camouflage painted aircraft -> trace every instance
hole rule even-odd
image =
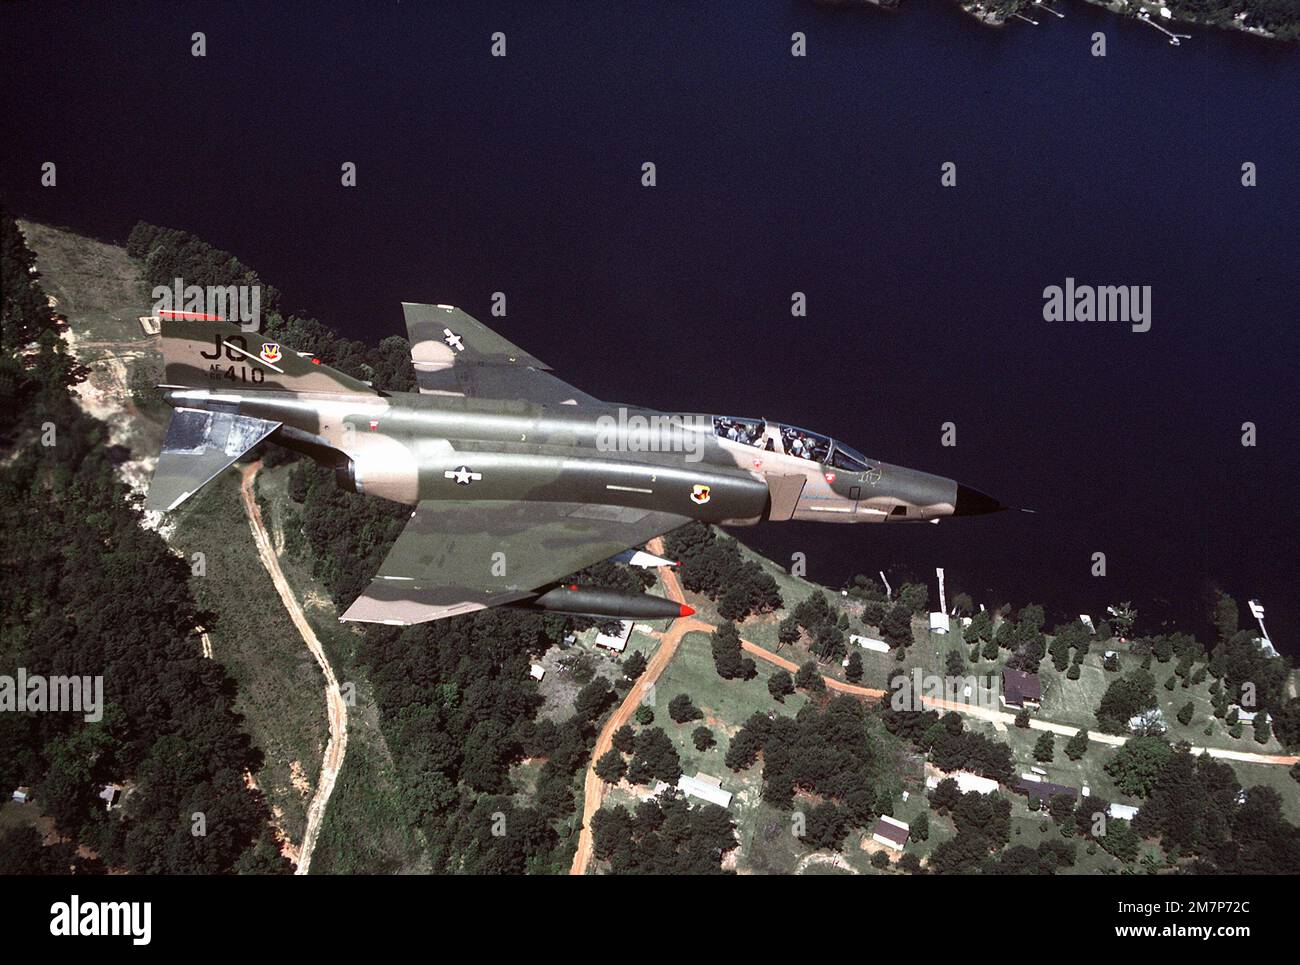
[[[658,412],[602,402],[553,376],[549,366],[453,306],[404,304],[419,393],[383,392],[266,338],[217,320],[163,318],[164,397],[175,408],[144,508],[171,511],[263,439],[297,450],[333,469],[345,489],[412,505],[412,515],[368,589],[344,613],[341,619],[407,625],[504,605],[601,616],[664,617],[688,611],[671,600],[565,583],[562,578],[694,520],[732,526],[784,520],[897,523],[994,512],[1003,508],[995,499],[945,478],[880,462],[826,436],[764,419]]]

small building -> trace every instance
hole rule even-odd
[[[1039,779],[1037,775],[1021,775],[1013,787],[1013,790],[1030,798],[1036,798],[1045,803],[1055,796],[1064,794],[1076,801],[1079,797],[1079,790],[1068,786],[1057,784],[1053,782]]]
[[[732,799],[732,794],[721,788],[721,779],[702,773],[697,773],[696,777],[680,776],[677,788],[687,795],[697,798],[724,808],[728,808]]]
[[[1096,630],[1095,626],[1090,615],[1086,614],[1079,614],[1078,617],[1079,621],[1087,627],[1089,631],[1095,634]]]
[[[883,653],[890,653],[890,647],[886,642],[877,639],[855,634],[850,636],[850,641],[855,644],[867,650]]]
[[[530,677],[535,680],[540,681],[544,678],[546,671],[545,667],[539,663],[532,663],[530,667]]]
[[[106,810],[111,811],[119,796],[122,791],[122,785],[111,783],[100,787],[97,792],[97,797],[105,803]]]
[[[873,827],[872,834],[873,840],[894,850],[902,851],[908,839],[910,829],[908,825],[888,815],[882,815]]]
[[[20,786],[12,792],[12,800],[17,803],[22,804],[30,803],[31,798],[31,791],[29,786]]]
[[[947,634],[950,629],[950,619],[947,613],[937,611],[929,613],[929,625],[931,632],[941,634]]]
[[[1237,712],[1237,720],[1246,723],[1254,723],[1260,712],[1254,711],[1248,711],[1235,704],[1229,704],[1229,714],[1234,708]],[[1267,712],[1263,712],[1265,722],[1272,720]]]
[[[146,316],[138,316],[138,321],[142,329],[146,335],[157,335],[160,331],[160,316],[154,315],[148,315]]]
[[[1037,708],[1041,703],[1041,683],[1037,674],[1005,668],[1002,673],[1002,692],[999,698],[1004,706],[1023,708],[1029,706]]]
[[[1115,819],[1131,820],[1136,816],[1139,811],[1139,807],[1130,805],[1111,803],[1108,807],[1108,816]]]
[[[951,772],[938,771],[927,775],[925,782],[927,788],[934,790],[943,779],[953,779],[962,793],[975,792],[986,795],[992,793],[998,789],[999,785],[996,780],[985,778],[967,771],[958,770]]]
[[[618,622],[619,630],[614,634],[598,633],[594,641],[596,646],[604,647],[619,654],[626,648],[633,624],[629,619]]]

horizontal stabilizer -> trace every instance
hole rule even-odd
[[[597,399],[554,376],[549,366],[455,306],[403,303],[417,385],[420,393],[458,395],[482,399],[521,400],[547,406],[599,404]]]
[[[282,423],[229,413],[176,408],[171,418],[144,508],[153,511],[171,511],[220,472],[278,428]]]

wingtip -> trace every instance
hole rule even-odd
[[[686,617],[694,615],[696,611],[693,608],[686,604],[681,604],[679,615],[681,617]]]

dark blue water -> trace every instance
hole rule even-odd
[[[268,8],[20,4],[0,8],[5,143],[0,197],[21,214],[120,240],[137,218],[188,229],[237,254],[285,292],[287,303],[368,340],[402,331],[399,300],[454,302],[485,318],[493,290],[509,297],[502,331],[594,395],[666,408],[763,415],[832,433],[875,457],[947,474],[1036,512],[911,527],[769,526],[744,536],[780,560],[805,551],[811,577],[834,584],[859,571],[924,576],[945,565],[950,585],[988,603],[1042,601],[1059,617],[1133,598],[1147,630],[1170,618],[1202,633],[1212,586],[1265,601],[1275,641],[1295,653],[1300,617],[1297,583],[1297,314],[1300,57],[1295,49],[1210,30],[1173,49],[1150,27],[1069,2],[1066,20],[985,30],[946,4],[909,1],[902,12],[828,11],[800,1],[731,5],[463,4]],[[1087,283],[1152,285],[1153,328],[1043,322],[1041,290],[1070,276]],[[58,188],[37,186],[41,161],[58,162]],[[807,32],[810,57],[789,56],[791,31]],[[791,292],[807,292],[809,317],[790,318]],[[341,162],[358,164],[358,188],[339,187]],[[488,57],[491,32],[506,32],[508,57]],[[958,164],[958,187],[939,187],[940,163]],[[192,31],[207,33],[207,59],[189,56]],[[1259,187],[1240,186],[1241,162],[1258,164]],[[658,188],[640,187],[641,162],[657,164]],[[1110,55],[1090,57],[1090,35],[1105,31]],[[1240,446],[1242,422],[1258,424],[1259,446]],[[939,445],[943,422],[957,423],[957,447]],[[1108,576],[1090,577],[1092,553],[1106,553]]]

